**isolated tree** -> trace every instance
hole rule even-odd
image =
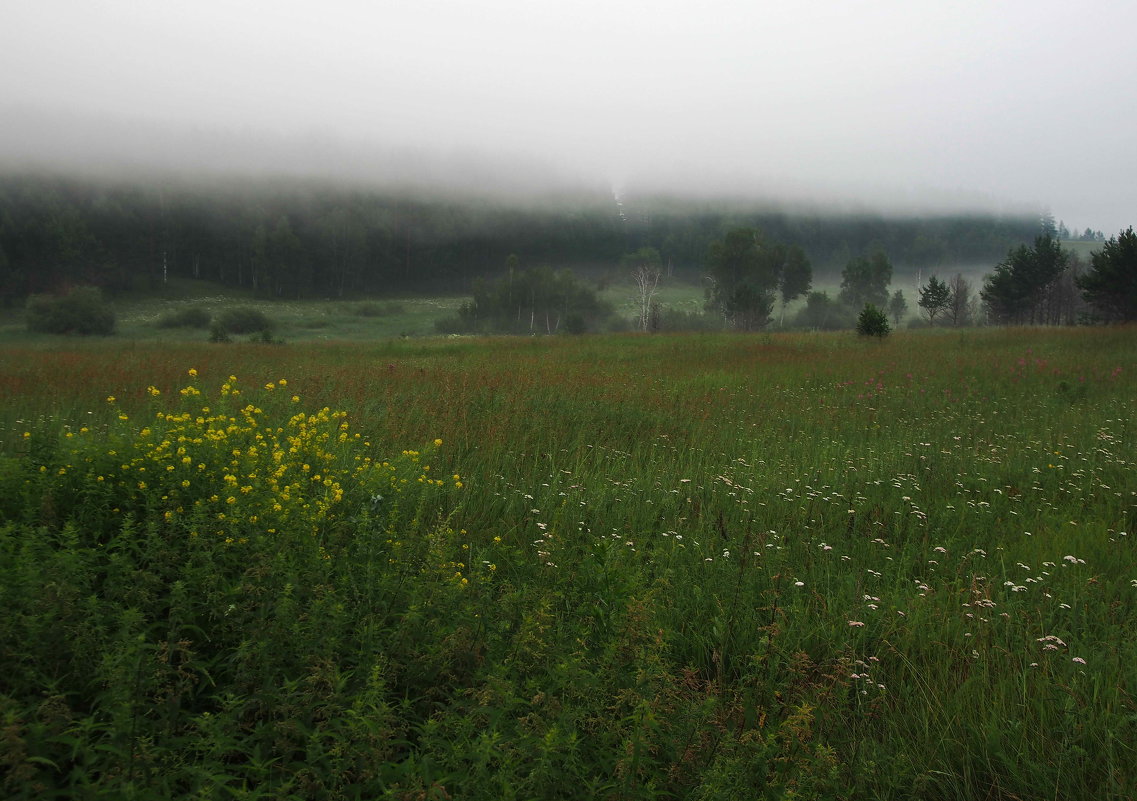
[[[875,306],[870,303],[865,305],[858,317],[856,330],[860,336],[875,336],[881,339],[890,333],[890,328],[886,314]]]
[[[893,324],[898,326],[908,310],[908,304],[901,290],[896,290],[890,298],[888,306],[888,311],[893,320]]]
[[[892,265],[883,251],[877,250],[871,256],[854,258],[848,262],[842,273],[841,291],[839,297],[841,302],[855,309],[870,303],[879,309],[885,307],[889,299],[888,290],[893,270]]]
[[[947,317],[953,326],[968,325],[971,320],[972,296],[972,286],[961,273],[957,273],[949,282],[950,296],[946,311]]]
[[[708,308],[719,312],[735,328],[747,331],[757,330],[768,324],[778,292],[784,297],[798,297],[811,280],[810,266],[802,251],[769,241],[753,228],[737,228],[727,233],[724,239],[711,243],[707,259],[708,275]]]
[[[1095,251],[1091,257],[1091,270],[1074,280],[1085,298],[1105,320],[1129,322],[1137,320],[1137,234],[1130,228],[1107,241],[1100,251]]]
[[[936,317],[947,310],[951,297],[951,288],[945,283],[932,274],[925,286],[920,288],[918,304],[923,310],[930,324],[934,325]]]
[[[655,248],[643,247],[633,253],[625,255],[622,260],[623,265],[631,271],[631,275],[639,293],[639,329],[645,332],[650,328],[652,304],[662,275],[662,261],[659,253]]]

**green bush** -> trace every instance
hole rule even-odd
[[[231,379],[212,392],[192,381],[170,398],[151,386],[149,412],[137,416],[108,397],[106,410],[80,429],[28,431],[26,454],[0,457],[0,628],[0,714],[5,726],[0,750],[0,797],[15,799],[68,798],[380,798],[378,773],[406,742],[389,652],[424,622],[410,614],[413,587],[425,577],[432,579],[432,604],[447,614],[475,588],[451,564],[459,552],[435,553],[456,538],[439,520],[444,500],[462,484],[427,464],[442,442],[379,461],[341,411],[306,409],[283,380],[247,390]]]
[[[870,303],[865,305],[857,319],[857,333],[862,336],[874,336],[882,338],[888,335],[891,329],[886,314],[875,306]]]
[[[228,334],[249,334],[272,331],[275,326],[272,320],[259,310],[248,307],[234,307],[222,311],[218,316],[216,322],[219,327]]]
[[[721,316],[708,314],[704,312],[686,310],[653,304],[649,317],[649,330],[665,332],[684,332],[711,331],[723,329],[723,322]]]
[[[114,332],[116,317],[113,308],[103,300],[101,293],[96,287],[76,287],[64,296],[36,295],[27,300],[27,330],[38,333],[94,335],[108,335]]]
[[[813,291],[807,296],[806,305],[796,315],[793,321],[793,326],[799,328],[828,331],[851,327],[852,322],[851,315],[845,306],[833,299],[824,291]]]
[[[187,328],[204,329],[209,327],[212,320],[212,314],[202,307],[189,307],[165,313],[158,318],[156,325],[160,328]]]
[[[389,303],[383,304],[369,301],[358,304],[354,309],[354,315],[362,317],[377,317],[395,315],[404,313],[404,309],[402,305],[398,303]]]

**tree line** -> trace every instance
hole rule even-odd
[[[1014,247],[985,279],[977,296],[961,274],[946,283],[934,275],[921,287],[919,303],[930,323],[935,324],[937,317],[956,326],[976,321],[981,312],[986,323],[1004,325],[1069,325],[1085,322],[1131,322],[1137,319],[1137,237],[1131,228],[1103,242],[1100,250],[1093,251],[1088,268],[1075,254],[1067,250],[1045,229],[1031,244]]]
[[[1131,322],[1137,320],[1137,236],[1131,228],[1106,241],[1092,255],[1087,268],[1076,255],[1063,248],[1046,228],[1031,244],[1013,247],[985,278],[978,294],[961,272],[945,281],[933,274],[919,287],[917,304],[929,324],[1067,325],[1089,322]],[[823,291],[810,291],[812,276],[809,262],[800,248],[783,246],[752,228],[737,228],[709,247],[707,259],[707,308],[721,315],[728,325],[740,330],[754,330],[769,325],[775,301],[779,296],[783,306],[805,294],[805,305],[790,323],[796,327],[819,329],[861,328],[871,319],[874,333],[887,329],[887,315],[898,325],[908,312],[908,302],[901,290],[889,291],[894,266],[882,249],[850,259],[842,270],[840,291],[835,299]]]
[[[880,249],[908,267],[930,267],[950,263],[981,263],[1028,239],[1038,223],[1026,218],[975,215],[913,219],[759,211],[738,206],[703,206],[658,197],[627,202],[622,213],[609,194],[597,193],[556,200],[428,196],[264,179],[250,184],[196,184],[186,179],[117,182],[56,175],[8,173],[0,176],[0,302],[11,304],[36,293],[59,292],[76,285],[93,285],[110,292],[155,288],[171,278],[199,278],[273,298],[340,297],[408,292],[471,292],[476,279],[497,277],[508,255],[517,253],[524,264],[602,273],[616,269],[624,255],[647,247],[657,252],[666,275],[702,276],[710,246],[737,227],[751,227],[788,248],[798,248],[818,271],[840,270],[855,254]]]

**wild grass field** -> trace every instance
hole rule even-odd
[[[0,785],[6,798],[469,799],[1127,799],[1137,796],[1137,482],[1134,478],[1137,334],[1131,327],[900,332],[879,343],[843,334],[556,337],[210,346],[201,342],[8,344],[0,361]]]

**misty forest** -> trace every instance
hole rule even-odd
[[[552,195],[395,190],[288,178],[86,177],[42,170],[0,174],[0,796],[13,799],[582,799],[922,799],[1003,801],[1137,798],[1137,462],[1137,234],[1069,229],[1048,214],[895,214],[604,191]]]

